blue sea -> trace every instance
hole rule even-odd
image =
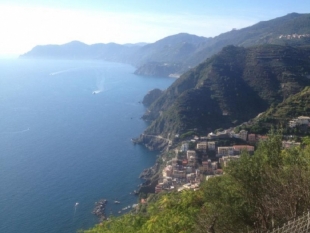
[[[95,202],[103,198],[109,200],[105,214],[117,216],[120,209],[137,202],[137,197],[131,194],[142,181],[138,177],[142,170],[154,164],[157,153],[149,151],[142,146],[132,144],[131,138],[138,136],[148,125],[140,119],[146,109],[141,103],[144,95],[150,90],[156,88],[165,89],[175,80],[169,78],[137,76],[133,74],[134,68],[128,65],[95,61],[72,61],[30,60],[0,60],[0,233],[66,233],[75,232],[79,229],[88,229],[98,222],[97,217],[91,214]],[[119,200],[120,204],[113,204],[114,200]]]

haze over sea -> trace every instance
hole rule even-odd
[[[175,79],[137,76],[133,74],[134,68],[128,65],[95,61],[82,61],[16,60],[0,60],[0,233],[34,232],[63,233],[75,232],[79,229],[86,229],[97,223],[98,219],[91,214],[95,202],[102,198],[108,199],[106,215],[116,215],[121,208],[137,203],[137,197],[130,194],[142,182],[138,177],[142,170],[154,164],[157,153],[148,151],[143,146],[131,144],[131,138],[138,136],[148,125],[140,119],[146,108],[140,102],[148,91],[154,88],[166,89]],[[122,203],[117,205],[112,202],[118,200]],[[75,202],[79,203],[75,211]]]

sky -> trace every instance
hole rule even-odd
[[[264,21],[283,16],[291,12],[304,13],[310,13],[310,0],[223,0],[219,1],[209,0],[88,0],[0,0],[0,56],[23,54],[37,45],[54,44],[62,44],[77,40],[87,44],[116,42],[120,44],[144,42],[152,43],[167,36],[183,32],[206,37],[213,37],[235,28],[239,29]]]

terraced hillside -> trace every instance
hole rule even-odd
[[[258,114],[266,110],[272,105],[278,104],[290,96],[299,92],[306,86],[310,84],[309,76],[310,72],[310,62],[308,49],[285,46],[273,45],[264,45],[247,48],[231,46],[226,47],[218,54],[186,73],[161,95],[158,100],[153,103],[143,117],[146,120],[152,121],[150,127],[146,130],[146,134],[160,134],[166,137],[177,133],[182,134],[192,129],[196,129],[204,134],[218,128],[230,127],[248,120],[254,117]]]

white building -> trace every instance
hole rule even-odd
[[[196,152],[193,150],[187,150],[187,157],[188,161],[191,157],[191,156],[195,158],[196,158]]]
[[[189,147],[189,143],[185,142],[187,143],[182,143],[180,151],[181,149],[182,153],[183,151],[186,152],[187,151]]]
[[[239,138],[245,141],[247,141],[247,135],[249,133],[245,130],[241,130],[239,133]]]
[[[227,166],[227,163],[232,160],[238,159],[241,157],[239,156],[223,156],[223,157],[219,159],[219,163],[220,163],[222,168]]]
[[[219,156],[234,155],[234,148],[232,147],[219,147],[217,148],[218,150],[218,154]]]
[[[211,142],[207,142],[207,146],[208,150],[215,150],[216,146],[216,142],[214,141],[209,141]]]
[[[251,154],[255,153],[254,152],[254,146],[244,145],[234,145],[233,148],[234,150],[234,154],[241,154],[242,151],[246,151]]]
[[[299,116],[297,119],[297,124],[302,125],[308,125],[310,120],[310,117],[304,116]]]
[[[285,149],[292,148],[293,147],[300,146],[301,143],[300,143],[293,141],[282,141],[282,147]]]
[[[207,149],[207,141],[205,141],[197,143],[196,148],[198,150],[206,151]]]

